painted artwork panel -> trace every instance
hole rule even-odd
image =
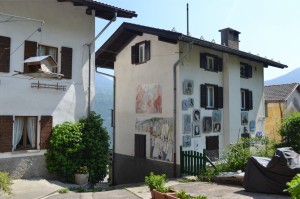
[[[211,132],[212,130],[212,118],[210,117],[204,117],[203,120],[203,132]]]
[[[188,98],[189,103],[189,107],[192,108],[194,108],[194,98]]]
[[[201,117],[200,113],[200,109],[194,109],[193,114],[193,121],[198,122],[200,121],[200,115]]]
[[[200,127],[200,123],[193,123],[193,137],[200,137],[201,136]]]
[[[135,127],[136,133],[145,133],[150,135],[150,158],[158,160],[161,160],[171,162],[173,161],[174,134],[174,125],[173,118],[162,118],[154,117],[152,118],[137,118]]]
[[[220,123],[222,118],[221,117],[221,111],[219,110],[214,110],[212,115],[212,119],[214,123]]]
[[[247,125],[248,123],[248,112],[241,112],[241,124],[243,125]]]
[[[182,110],[188,110],[189,106],[189,101],[187,100],[183,100],[182,103]]]
[[[147,84],[143,85],[138,85],[136,89],[136,113],[162,113],[162,90],[161,85],[157,84]]]
[[[184,80],[183,85],[183,94],[186,95],[192,95],[193,93],[194,82],[191,80]]]
[[[250,120],[249,127],[250,131],[252,132],[256,130],[256,124],[254,120],[252,120],[251,122]]]
[[[191,115],[189,114],[184,114],[183,117],[183,123],[184,131],[183,129],[184,134],[190,134],[192,129]]]
[[[191,147],[191,135],[186,135],[184,136],[183,137],[183,147]]]
[[[221,130],[221,123],[213,123],[213,132],[220,132]]]

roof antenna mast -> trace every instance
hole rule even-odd
[[[189,33],[189,5],[187,2],[187,36],[191,35]]]

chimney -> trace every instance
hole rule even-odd
[[[239,34],[241,33],[233,29],[229,28],[224,28],[226,29],[222,29],[218,31],[221,32],[221,45],[224,45],[230,48],[236,49],[239,50]]]

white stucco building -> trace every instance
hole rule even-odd
[[[13,178],[22,178],[47,175],[43,155],[47,149],[52,127],[66,121],[77,121],[81,118],[87,116],[89,110],[93,109],[93,105],[95,89],[94,83],[95,51],[94,43],[95,33],[95,17],[101,18],[109,21],[117,17],[133,18],[137,16],[134,12],[121,9],[94,1],[86,0],[28,0],[24,1],[16,0],[5,0],[0,2],[0,170],[10,172]],[[92,69],[89,74],[89,65]]]
[[[239,50],[239,32],[229,28],[221,30],[221,41],[222,45],[191,37],[175,32],[127,23],[123,23],[96,53],[96,66],[113,69],[115,73],[115,115],[114,162],[114,180],[115,184],[141,181],[151,171],[159,173],[165,173],[170,176],[178,176],[180,163],[179,148],[201,152],[205,149],[207,155],[211,158],[220,157],[225,146],[237,140],[245,130],[253,136],[257,133],[263,131],[263,109],[264,67],[271,66],[281,68],[288,66]]]

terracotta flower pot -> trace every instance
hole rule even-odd
[[[165,199],[165,193],[160,192],[155,189],[152,190],[152,191],[154,195],[153,198],[154,199]]]
[[[89,174],[88,173],[86,174],[75,174],[75,183],[79,185],[84,185],[88,183]]]

